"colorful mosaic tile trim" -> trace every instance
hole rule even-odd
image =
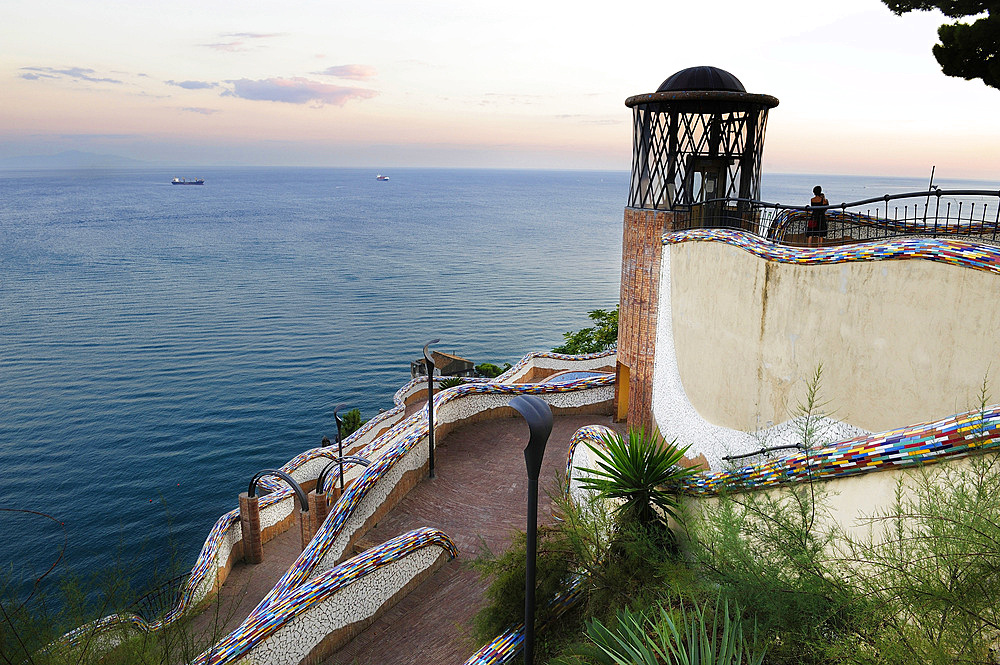
[[[374,461],[345,492],[310,544],[253,613],[251,617],[264,611],[267,606],[284,592],[306,580],[318,564],[359,503],[390,468],[427,434],[427,412],[422,410],[397,424],[355,454]],[[150,623],[135,615],[112,615],[79,627],[59,639],[59,646],[71,647],[94,634],[121,625],[131,625],[142,631],[155,631],[173,623],[192,606],[195,594],[209,574],[215,575],[214,565],[227,531],[239,521],[239,510],[235,509],[224,515],[216,522],[200,552],[177,605],[158,620]],[[614,376],[588,378],[560,384],[532,384],[500,385],[496,382],[470,383],[437,393],[435,397],[435,412],[442,405],[467,395],[484,394],[549,394],[579,391],[613,384]],[[259,484],[274,491],[261,497],[260,507],[265,508],[292,496],[292,490],[282,483],[266,477]],[[289,474],[310,460],[335,454],[336,446],[313,449],[297,456],[280,468]],[[538,357],[566,360],[584,360],[613,355],[613,351],[577,356],[544,352],[528,354],[512,370]],[[345,448],[367,431],[363,428],[344,441]],[[404,409],[401,403],[392,411]]]
[[[801,265],[817,265],[864,261],[921,259],[1000,274],[1000,247],[961,240],[917,237],[907,237],[846,245],[812,248],[794,247],[779,245],[746,232],[726,229],[694,229],[663,234],[663,244],[670,245],[696,241],[721,242],[735,246],[763,259]]]
[[[491,641],[467,660],[463,665],[497,665],[510,662],[522,651],[524,644],[524,624],[520,623],[512,627]],[[554,613],[547,623],[537,626],[542,629],[561,616],[581,600],[583,587],[581,579],[576,577],[569,585],[566,590],[557,595],[549,605],[554,608]]]
[[[428,427],[426,410],[421,410],[390,431],[399,429],[393,445],[378,457],[344,493],[309,545],[261,603],[258,610],[264,607],[275,597],[309,577],[360,502],[393,465],[426,436]],[[557,394],[613,385],[614,375],[595,377],[590,377],[559,384],[469,384],[458,386],[435,395],[434,406],[436,413],[443,405],[470,395],[485,394]]]
[[[266,639],[293,619],[305,613],[340,590],[381,568],[391,564],[422,548],[439,546],[452,559],[458,556],[458,551],[452,540],[438,529],[420,528],[392,539],[359,555],[316,577],[275,599],[266,612],[253,615],[236,630],[197,658],[192,665],[216,665],[232,662],[247,654],[253,646]]]
[[[1000,448],[1000,406],[992,406],[984,410],[971,411],[933,422],[919,424],[852,439],[813,450],[809,454],[799,452],[759,464],[726,471],[707,472],[688,478],[684,484],[685,491],[692,494],[712,494],[724,490],[755,489],[811,479],[840,478],[892,468],[902,468],[933,463],[978,452]]]
[[[574,465],[574,457],[579,444],[585,442],[589,445],[603,445],[604,436],[616,433],[611,429],[605,426],[597,425],[593,425],[583,427],[577,430],[572,437],[567,452],[566,475],[566,481],[565,490],[568,496],[571,490],[571,485],[573,477]]]

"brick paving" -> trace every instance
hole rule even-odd
[[[461,555],[441,568],[343,648],[324,661],[322,665],[462,664],[477,648],[469,635],[470,619],[482,605],[484,585],[467,565],[485,544],[495,552],[504,549],[510,541],[512,531],[525,528],[527,493],[523,449],[528,439],[528,425],[519,417],[473,423],[459,427],[436,443],[436,478],[423,480],[361,540],[359,551],[421,526],[438,527],[453,539]],[[235,562],[226,581],[210,607],[192,620],[190,634],[207,646],[236,628],[289,568],[302,550],[297,524],[264,544],[264,562],[254,565]],[[585,425],[604,424],[622,431],[623,425],[610,423],[610,416],[576,415],[555,417],[540,476],[539,524],[551,523],[551,502],[545,493],[555,487],[556,474],[564,474],[566,449],[574,432]]]
[[[514,529],[524,529],[527,494],[523,449],[529,437],[526,423],[518,417],[463,425],[438,443],[436,455],[437,478],[424,480],[364,538],[364,546],[374,545],[419,526],[438,527],[454,540],[460,552],[459,558],[445,565],[347,645],[324,661],[322,665],[353,665],[462,664],[477,648],[469,636],[470,619],[482,605],[484,585],[467,565],[478,553],[482,541],[495,551],[505,548]],[[582,426],[593,424],[612,425],[608,416],[580,415],[555,418],[540,477],[539,524],[551,523],[551,502],[543,492],[554,486],[556,474],[564,473],[566,452],[571,435]]]

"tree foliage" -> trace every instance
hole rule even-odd
[[[910,11],[926,11],[937,9],[950,18],[957,19],[977,17],[972,23],[958,22],[941,25],[937,31],[941,43],[934,45],[932,51],[944,74],[969,80],[979,78],[988,86],[1000,89],[1000,3],[993,0],[882,0],[897,16]]]
[[[597,309],[589,312],[588,316],[597,325],[574,332],[564,333],[565,343],[553,349],[555,353],[574,354],[581,354],[594,353],[611,349],[617,347],[619,308],[617,304],[614,310]]]

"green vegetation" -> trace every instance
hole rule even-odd
[[[697,469],[685,469],[678,466],[688,448],[677,448],[676,441],[666,444],[656,429],[648,436],[642,428],[630,430],[626,438],[615,434],[605,434],[602,439],[603,447],[590,447],[598,459],[596,469],[582,469],[588,474],[580,484],[585,489],[595,491],[601,498],[622,501],[613,508],[619,514],[623,525],[634,524],[646,528],[666,524],[666,518],[677,518],[678,498],[671,488],[684,478],[697,473]]]
[[[61,556],[57,554],[56,563],[38,578],[29,590],[19,589],[10,571],[0,577],[0,663],[42,665],[145,665],[187,663],[222,637],[222,627],[228,618],[217,602],[205,601],[197,610],[214,613],[212,621],[196,629],[193,620],[198,611],[156,632],[142,632],[128,624],[104,630],[85,628],[75,647],[58,647],[55,642],[68,632],[115,613],[129,614],[133,603],[146,593],[160,588],[172,573],[154,574],[154,581],[138,590],[132,584],[138,564],[136,560],[128,560],[119,553],[111,567],[83,578],[66,569]],[[175,599],[172,594],[166,594],[160,613],[171,608]],[[28,513],[51,519],[46,515],[32,511],[3,509],[7,512]],[[176,565],[170,565],[170,570],[176,573]]]
[[[547,540],[560,546],[546,548],[546,556],[583,578],[583,603],[545,631],[537,662],[553,665],[712,663],[784,665],[882,665],[995,663],[1000,649],[1000,484],[1000,455],[995,452],[914,470],[900,479],[891,505],[846,532],[834,518],[825,483],[811,480],[786,487],[680,502],[669,484],[684,471],[675,468],[646,495],[644,488],[664,465],[641,461],[657,457],[644,442],[658,440],[632,432],[627,439],[607,442],[590,479],[580,483],[595,492],[595,499],[580,505],[562,497],[562,487],[553,494],[562,521],[547,534]],[[822,444],[818,368],[797,418],[804,455]],[[520,619],[520,605],[500,592],[489,595],[491,604],[511,602],[505,626],[498,615],[478,625],[481,638],[492,637]],[[523,572],[508,571],[504,584],[523,604]],[[677,460],[678,448],[659,440],[656,445]],[[672,526],[677,533],[669,538],[649,523]],[[985,381],[980,397],[982,414],[989,401]],[[496,569],[479,568],[496,584]],[[509,552],[523,559],[523,544]]]
[[[445,389],[458,386],[464,385],[465,381],[460,377],[449,377],[442,380],[437,384],[439,389]]]
[[[600,352],[615,348],[617,344],[619,308],[617,304],[614,310],[597,309],[588,313],[589,318],[595,322],[594,326],[577,331],[564,333],[565,343],[553,349],[555,353],[572,354],[584,354]]]
[[[706,618],[707,610],[696,602],[689,609],[681,603],[678,611],[669,610],[660,604],[648,613],[634,613],[627,609],[620,611],[613,628],[609,628],[597,619],[587,623],[587,634],[595,646],[594,659],[602,665],[657,665],[661,663],[677,663],[681,665],[761,665],[765,653],[753,647],[745,638],[739,608],[731,615],[728,601],[723,601],[721,612],[717,601],[710,614],[711,620]]]
[[[986,0],[882,0],[895,14],[900,15],[912,11],[929,11],[937,9],[951,19],[976,18],[971,23],[957,22],[944,24],[939,27],[938,34],[941,43],[933,45],[932,50],[945,75],[969,80],[979,78],[988,86],[1000,89],[1000,5]]]
[[[342,417],[341,432],[343,437],[347,437],[362,427],[368,420],[362,420],[360,409],[354,408],[344,413]]]
[[[509,363],[504,363],[503,368],[493,363],[481,363],[483,364],[476,365],[474,369],[479,376],[486,378],[496,378],[508,370],[513,366]]]

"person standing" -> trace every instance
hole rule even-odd
[[[820,246],[828,230],[825,208],[812,210],[806,231],[807,246]],[[821,186],[818,185],[813,188],[813,196],[810,201],[810,206],[828,206],[829,203],[822,190]]]

